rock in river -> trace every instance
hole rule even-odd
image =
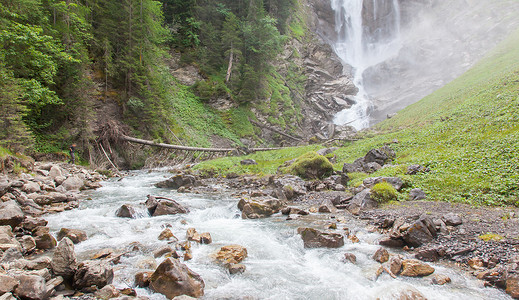
[[[323,247],[332,248],[336,248],[340,247],[344,245],[344,237],[342,234],[334,233],[322,232],[318,230],[311,228],[298,228],[298,232],[301,236],[304,242],[304,248],[316,248]]]
[[[271,215],[280,211],[282,207],[282,202],[272,197],[266,197],[261,199],[249,200],[241,199],[238,204],[238,208],[242,211],[242,219],[255,219],[268,217]]]
[[[151,289],[166,296],[169,300],[180,295],[186,295],[198,298],[204,295],[204,290],[205,284],[202,278],[177,259],[168,258],[157,267],[156,271],[151,276],[149,285]]]

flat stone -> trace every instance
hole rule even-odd
[[[427,276],[433,273],[434,273],[435,269],[427,264],[424,263],[420,261],[411,259],[407,259],[402,261],[403,269],[401,273],[402,276],[415,277],[420,277]]]

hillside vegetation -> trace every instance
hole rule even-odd
[[[365,155],[368,150],[389,142],[398,155],[392,167],[384,168],[369,176],[399,176],[409,183],[410,188],[422,188],[431,200],[462,202],[480,205],[519,205],[519,31],[516,31],[470,70],[463,75],[427,97],[401,111],[393,118],[380,123],[370,130],[359,133],[362,140],[342,145],[335,153],[338,159],[333,168],[340,171],[344,162],[352,162],[357,158]],[[294,148],[266,153],[258,153],[247,156],[258,161],[258,166],[243,166],[239,164],[240,158],[228,158],[205,162],[195,167],[200,171],[209,170],[221,172],[273,174],[282,162],[295,158],[308,151],[318,149],[317,145],[304,148]],[[406,166],[412,164],[420,164],[429,168],[431,172],[410,176],[405,174]],[[368,174],[352,174],[350,185],[359,184]],[[399,198],[405,198],[405,191]],[[391,143],[396,139],[398,143]]]

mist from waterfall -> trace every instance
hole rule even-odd
[[[334,118],[334,123],[338,125],[350,125],[358,129],[365,128],[386,118],[388,114],[395,113],[409,105],[416,102],[462,74],[473,66],[479,59],[513,31],[519,28],[519,0],[497,0],[491,1],[469,0],[454,0],[450,1],[430,0],[330,0],[335,16],[335,38],[330,42],[336,53],[343,61],[347,75],[351,75],[359,91],[355,98],[356,104],[338,113]]]
[[[331,4],[335,14],[335,28],[337,35],[337,42],[333,45],[336,53],[345,63],[353,67],[353,80],[359,91],[354,99],[356,103],[351,108],[343,110],[335,116],[334,123],[338,125],[348,124],[358,129],[367,128],[370,123],[369,112],[372,104],[369,96],[364,87],[363,73],[369,68],[385,61],[398,54],[401,47],[400,38],[400,25],[401,21],[399,4],[397,0],[370,0],[366,1],[362,0],[332,0]],[[371,26],[367,25],[365,21],[369,21]]]

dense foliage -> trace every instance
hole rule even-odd
[[[223,125],[203,133],[195,133],[195,139],[189,139],[193,132],[209,125],[209,121],[201,120],[192,126],[185,119],[185,111],[200,106],[210,121],[220,115],[205,107],[202,101],[222,95],[244,105],[254,102],[265,78],[271,71],[270,62],[281,52],[290,12],[295,8],[296,0],[250,0],[246,1],[214,0],[122,0],[0,0],[0,69],[2,102],[0,144],[22,150],[30,146],[39,151],[55,151],[72,142],[88,145],[94,137],[95,120],[100,118],[95,111],[107,101],[115,101],[122,112],[124,122],[130,125],[138,135],[146,135],[156,139],[168,139],[168,132],[177,133],[189,143],[206,144],[211,133],[236,141],[232,124],[225,127],[220,119],[212,123]],[[190,91],[176,82],[167,70],[171,52],[180,52],[183,63],[196,64],[207,78]],[[233,116],[240,109],[227,113]]]

